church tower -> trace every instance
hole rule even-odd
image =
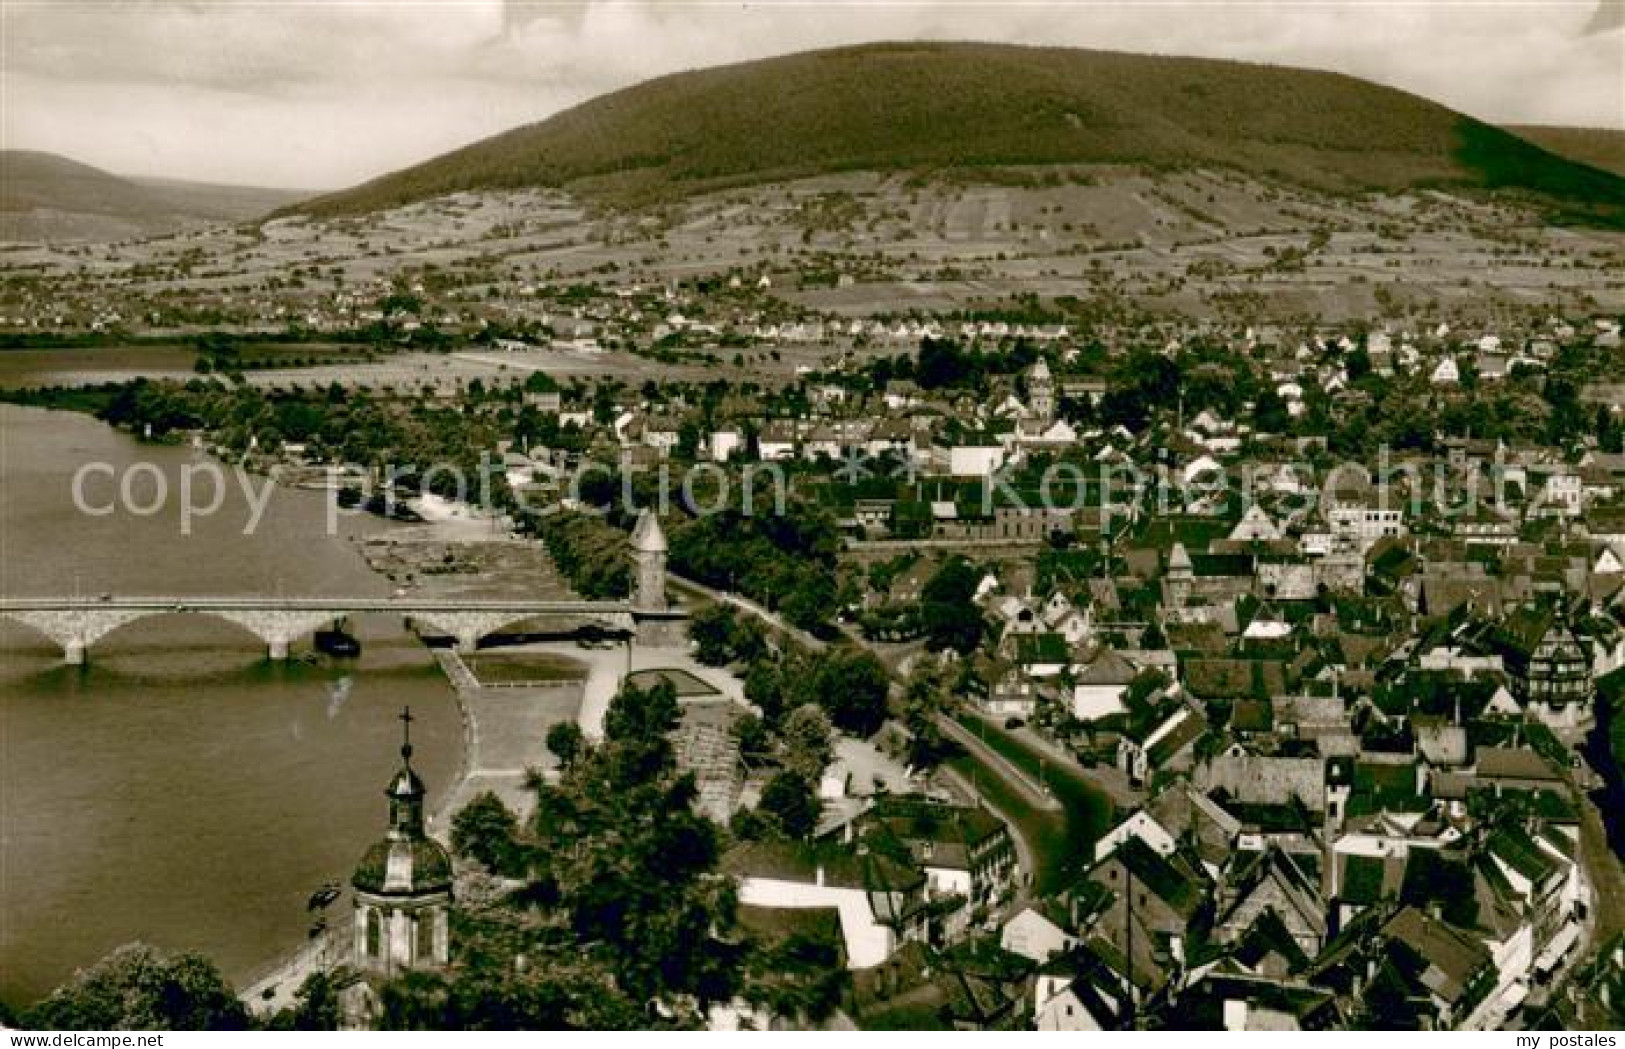
[[[354,966],[363,973],[393,976],[409,970],[442,969],[449,963],[448,913],[452,897],[452,868],[448,852],[426,834],[424,813],[425,785],[409,764],[413,751],[410,741],[411,714],[408,707],[400,716],[404,726],[401,765],[385,792],[389,802],[389,823],[385,836],[365,853],[350,879],[354,892]]]
[[[1164,581],[1164,606],[1173,609],[1185,608],[1189,603],[1194,581],[1194,568],[1192,560],[1182,542],[1176,541],[1169,555]]]
[[[1046,424],[1054,421],[1056,406],[1054,381],[1046,361],[1041,356],[1028,372],[1028,388],[1032,414],[1034,418]]]

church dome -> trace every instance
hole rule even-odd
[[[388,896],[412,896],[450,890],[453,881],[451,860],[447,852],[438,842],[428,838],[409,840],[385,838],[369,848],[355,868],[351,881],[354,888],[370,894]]]

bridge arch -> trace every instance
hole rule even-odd
[[[423,625],[455,638],[459,652],[472,652],[482,639],[517,623],[532,619],[555,616],[595,621],[615,630],[631,632],[635,629],[634,618],[630,612],[617,610],[555,612],[532,610],[468,611],[446,610],[425,610],[411,612],[413,623]]]
[[[146,617],[152,613],[136,610],[39,609],[41,610],[0,612],[0,618],[21,624],[44,636],[62,649],[65,662],[72,664],[82,663],[89,646],[123,625]]]
[[[337,616],[332,611],[237,610],[179,605],[172,608],[147,608],[143,609],[82,607],[74,608],[0,611],[0,618],[20,623],[47,637],[61,648],[65,663],[82,664],[90,647],[123,626],[150,618],[174,615],[195,615],[211,617],[239,626],[265,643],[271,659],[286,659],[292,642],[333,622]]]

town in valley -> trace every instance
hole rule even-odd
[[[368,699],[393,742],[358,759],[393,773],[334,803],[370,813],[375,836],[339,843],[359,860],[286,906],[308,937],[263,944],[263,966],[241,975],[166,942],[122,946],[0,1018],[26,1028],[997,1030],[1609,1030],[1625,1020],[1625,164],[1582,163],[1476,123],[1516,163],[1486,181],[1422,173],[1334,187],[1315,145],[1301,167],[1034,154],[953,164],[912,144],[888,160],[854,130],[854,153],[796,171],[724,148],[659,187],[557,162],[532,184],[425,168],[330,197],[234,200],[247,213],[125,216],[14,206],[0,258],[0,397],[5,411],[89,414],[139,448],[190,456],[157,519],[189,523],[265,486],[310,495],[366,533],[339,538],[378,582],[375,593],[208,592],[207,564],[185,596],[157,598],[108,585],[0,595],[3,638],[58,675],[90,673],[136,621],[204,616],[236,623],[240,660],[326,672],[374,643],[355,623],[405,624],[456,707],[451,774],[424,773],[422,704]],[[889,51],[831,51],[842,76],[917,87]],[[112,522],[133,511],[112,467],[73,481]],[[942,45],[957,70],[1030,61],[1014,48]],[[656,148],[632,142],[606,169],[643,178]],[[6,164],[61,181],[44,158],[6,153]],[[745,88],[684,78],[671,98]],[[1197,67],[1189,99],[1223,95]]]

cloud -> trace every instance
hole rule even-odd
[[[594,95],[668,72],[794,51],[881,39],[972,39],[1233,58],[1337,70],[1411,90],[1490,120],[1620,126],[1621,59],[1617,34],[1597,31],[1622,10],[1619,1],[1399,3],[1388,0],[1286,3],[1247,0],[1078,0],[1074,2],[845,2],[674,0],[221,0],[212,4],[127,0],[119,3],[8,3],[0,8],[4,45],[0,130],[8,146],[49,149],[118,171],[312,187],[346,185],[556,111]]]

